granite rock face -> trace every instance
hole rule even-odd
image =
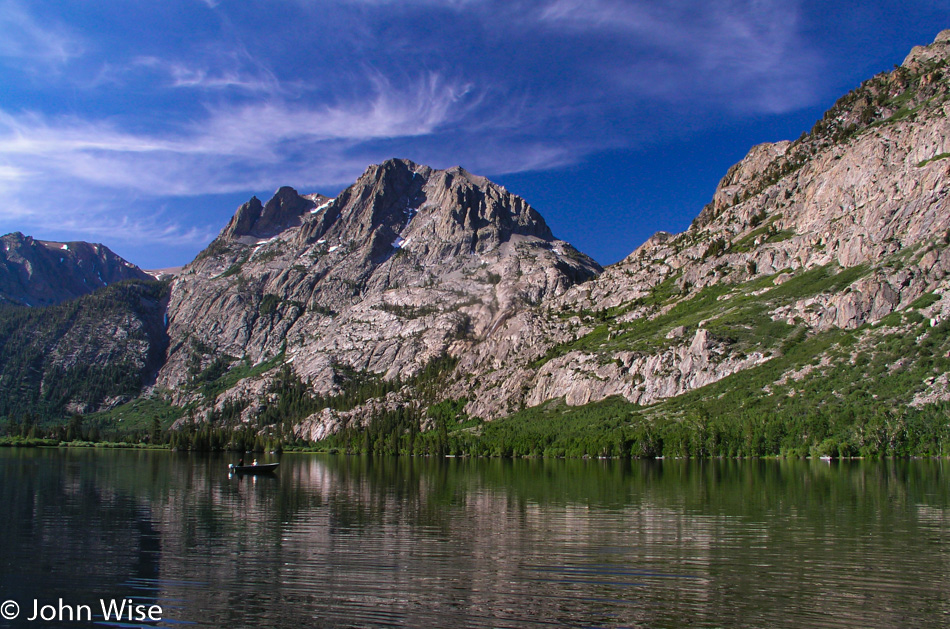
[[[950,57],[950,29],[939,32],[933,43],[928,46],[914,46],[911,51],[902,63],[902,67],[914,69],[918,69],[929,62],[939,62]]]
[[[459,168],[436,170],[401,159],[369,167],[360,179],[334,199],[301,196],[286,187],[264,205],[253,200],[241,207],[220,237],[173,281],[169,309],[170,353],[158,379],[159,387],[174,391],[222,355],[256,364],[279,355],[319,394],[333,393],[341,369],[372,374],[388,379],[409,377],[441,354],[464,355],[514,317],[600,273],[598,264],[553,235],[541,216],[522,199],[483,178]],[[268,225],[284,225],[280,232],[259,226],[270,215]]]
[[[281,187],[267,203],[262,205],[258,197],[253,197],[239,208],[219,238],[230,241],[247,243],[255,240],[274,236],[287,229],[299,226],[305,214],[321,203],[328,202],[328,198],[321,195],[312,195],[308,197],[302,197],[290,187]]]

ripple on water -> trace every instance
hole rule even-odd
[[[950,576],[950,505],[944,466],[873,463],[817,467],[805,462],[667,462],[638,465],[572,461],[369,460],[356,457],[283,456],[279,479],[227,478],[225,458],[175,456],[164,453],[41,454],[41,465],[28,454],[0,452],[4,500],[2,560],[20,571],[3,575],[4,593],[25,599],[41,589],[45,598],[126,595],[160,604],[168,611],[163,625],[303,627],[529,627],[533,626],[756,627],[944,626],[950,611],[950,599],[943,586]]]

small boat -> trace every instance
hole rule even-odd
[[[233,473],[248,474],[265,474],[275,472],[280,463],[270,463],[268,464],[239,465],[229,464],[229,472]]]

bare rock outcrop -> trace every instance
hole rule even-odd
[[[370,167],[358,181],[334,199],[303,197],[284,187],[266,205],[253,200],[241,207],[218,239],[174,280],[169,310],[171,349],[158,383],[168,389],[179,388],[222,355],[256,364],[279,355],[321,395],[334,391],[334,374],[342,367],[388,379],[409,377],[443,354],[463,354],[545,300],[597,275],[602,270],[596,263],[553,235],[541,216],[523,200],[487,180],[457,168],[439,171],[401,159]],[[284,227],[272,235],[272,225]]]

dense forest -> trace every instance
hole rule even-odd
[[[130,399],[137,396],[161,363],[167,344],[164,328],[164,305],[168,292],[168,284],[151,281],[124,281],[63,304],[39,308],[16,306],[0,306],[0,415],[15,425],[31,426],[59,423],[74,412],[84,413],[96,408],[109,398]]]

